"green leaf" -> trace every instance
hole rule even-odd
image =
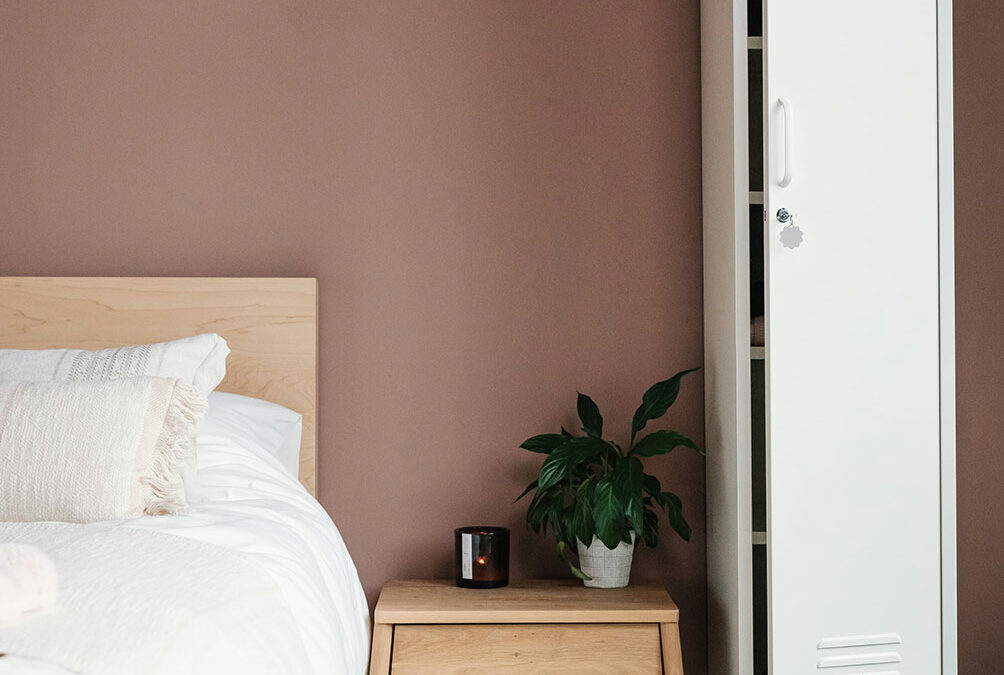
[[[553,523],[551,523],[551,517],[555,510],[554,503],[558,502],[559,507],[563,499],[563,494],[558,490],[551,491],[539,491],[534,495],[528,508],[526,521],[533,531],[538,534],[546,533],[549,525],[553,528]]]
[[[653,549],[657,545],[658,539],[658,518],[656,514],[652,509],[646,508],[643,514],[644,526],[642,534],[642,538],[646,546]]]
[[[583,426],[583,432],[592,437],[599,438],[602,436],[602,429],[603,421],[597,405],[593,401],[590,397],[578,392],[577,403],[577,411]]]
[[[572,515],[571,528],[574,537],[584,542],[591,541],[595,531],[595,526],[592,513],[594,484],[591,477],[582,482],[576,490],[574,510]]]
[[[538,486],[538,482],[536,479],[530,483],[519,496],[515,499],[513,503],[517,502]]]
[[[641,534],[643,530],[643,506],[642,502],[643,468],[641,461],[635,457],[630,457],[619,462],[613,473],[613,483],[618,500],[624,507],[623,515],[627,518],[635,532]]]
[[[549,492],[540,508],[544,514],[544,518],[542,522],[542,530],[545,531],[549,527],[553,532],[556,538],[560,540],[567,540],[564,511],[564,494],[560,491]]]
[[[558,498],[550,501],[548,511],[548,517],[550,524],[555,536],[558,541],[569,541],[566,525],[568,521],[562,497],[558,495]]]
[[[662,495],[661,485],[659,481],[655,476],[648,474],[643,474],[643,490],[651,497],[662,507],[664,506],[664,501]]]
[[[520,447],[529,451],[544,454],[548,454],[558,447],[564,444],[568,440],[560,434],[541,434],[529,438],[520,445]]]
[[[673,528],[685,541],[689,541],[691,536],[691,528],[684,518],[682,512],[682,502],[678,496],[670,492],[664,492],[663,496],[666,506],[670,523]]]
[[[595,525],[596,535],[609,550],[616,548],[626,533],[626,522],[624,516],[624,508],[617,496],[616,491],[609,476],[604,476],[597,482],[594,492],[593,517]]]
[[[609,445],[600,439],[588,437],[578,437],[567,441],[549,454],[542,464],[538,477],[538,490],[546,490],[566,478],[580,465],[594,460],[598,461],[600,457],[610,449]]]
[[[546,505],[542,507],[542,501],[545,497],[545,493],[538,491],[533,497],[527,511],[526,522],[536,534],[540,534],[543,526],[546,530]]]
[[[534,508],[528,510],[526,520],[527,525],[538,535],[546,532],[546,511],[538,507]]]
[[[571,439],[575,437],[562,426],[561,429],[561,435],[567,439]]]
[[[629,453],[631,455],[646,457],[665,454],[680,446],[687,447],[701,452],[696,443],[682,434],[669,430],[660,430],[647,435],[639,441]]]
[[[635,434],[643,428],[649,420],[656,419],[662,416],[675,401],[680,391],[680,382],[683,376],[700,368],[695,368],[682,371],[668,379],[658,383],[649,388],[643,395],[643,402],[635,412],[632,423],[632,445]]]

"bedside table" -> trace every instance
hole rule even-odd
[[[384,586],[375,609],[370,675],[446,674],[479,671],[489,673],[604,673],[684,675],[678,628],[679,610],[662,585],[634,585],[620,589],[589,589],[577,581],[522,581],[497,589],[462,589],[451,580],[391,581]]]

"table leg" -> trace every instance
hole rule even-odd
[[[390,671],[393,629],[393,624],[383,624],[379,623],[374,625],[372,640],[372,645],[369,671],[369,675],[389,675]]]
[[[678,623],[661,623],[660,630],[664,675],[684,675],[681,646],[679,632],[679,627]]]

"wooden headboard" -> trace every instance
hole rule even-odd
[[[230,348],[226,376],[218,390],[266,399],[303,414],[303,437],[300,456],[299,480],[316,497],[317,285],[312,278],[0,277],[0,348],[43,349],[60,347],[94,349],[165,341],[211,331],[225,338]]]

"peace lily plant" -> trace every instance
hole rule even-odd
[[[525,520],[536,534],[545,534],[549,528],[556,538],[559,555],[567,562],[573,574],[591,586],[615,587],[627,585],[635,538],[638,534],[648,547],[656,546],[658,539],[658,512],[665,510],[672,528],[685,540],[690,541],[691,530],[682,513],[682,502],[678,496],[662,489],[659,479],[644,471],[643,458],[666,454],[680,446],[705,454],[692,440],[677,431],[659,430],[637,438],[648,422],[663,416],[678,397],[682,378],[697,368],[683,371],[648,388],[633,417],[629,444],[626,451],[614,441],[603,439],[603,419],[597,406],[589,396],[578,392],[577,409],[584,436],[576,436],[562,427],[561,432],[536,435],[523,442],[521,448],[546,455],[536,478],[515,501],[533,492]],[[579,567],[568,559],[567,548],[575,545],[579,554]],[[619,566],[619,574],[605,574]],[[593,579],[598,574],[609,577]]]

